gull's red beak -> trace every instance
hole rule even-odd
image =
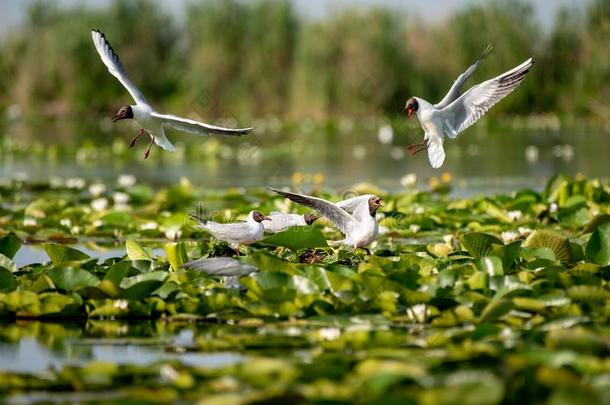
[[[413,108],[412,107],[408,107],[407,110],[408,119],[409,118],[411,118],[413,112]]]

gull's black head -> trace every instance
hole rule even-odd
[[[253,211],[252,216],[255,221],[260,223],[261,222],[264,220],[270,220],[272,219],[268,217],[263,214],[259,211]]]
[[[133,117],[133,111],[131,107],[132,106],[127,105],[122,107],[121,107],[117,113],[113,116],[113,122],[124,119],[132,119]]]
[[[375,215],[379,207],[383,205],[381,198],[376,196],[371,196],[368,201],[369,209],[370,214],[373,216]]]
[[[406,112],[409,118],[410,118],[413,113],[418,111],[418,107],[419,107],[417,99],[413,97],[411,97],[406,102],[404,111]]]
[[[304,214],[304,219],[307,225],[310,225],[322,216],[316,214],[312,212],[307,212],[309,213]]]

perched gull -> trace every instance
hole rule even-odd
[[[406,102],[405,110],[409,118],[415,112],[425,133],[423,142],[409,146],[409,153],[414,154],[427,149],[430,162],[433,168],[441,167],[445,158],[443,143],[444,135],[453,138],[476,122],[494,105],[513,91],[522,81],[534,63],[531,57],[520,65],[494,78],[474,86],[461,95],[461,90],[463,85],[476,70],[485,57],[490,53],[493,47],[489,44],[482,55],[463,73],[457,78],[447,94],[439,103],[433,105],[419,97],[412,97]]]
[[[238,249],[239,245],[249,245],[262,239],[264,235],[263,220],[268,220],[270,219],[258,211],[251,211],[248,216],[246,222],[226,223],[219,223],[205,220],[194,215],[191,215],[192,218],[199,222],[199,224],[216,238],[226,242],[239,254]]]
[[[268,216],[269,220],[265,220],[262,222],[265,231],[272,233],[278,233],[295,226],[305,226],[313,224],[320,216],[310,212],[303,215],[289,213],[271,212]]]
[[[221,135],[241,136],[249,132],[253,128],[232,129],[220,127],[173,115],[157,113],[147,102],[141,92],[129,79],[117,55],[106,39],[103,33],[97,30],[91,30],[92,38],[97,51],[111,74],[116,77],[127,90],[135,101],[136,105],[127,105],[120,108],[113,118],[114,122],[124,119],[134,119],[141,128],[139,132],[132,140],[129,147],[133,147],[140,136],[146,131],[151,136],[151,141],[145,153],[145,159],[149,155],[153,142],[165,150],[173,152],[175,148],[165,136],[164,127],[168,125],[178,130],[198,135],[208,135],[212,134]]]
[[[345,235],[345,239],[335,243],[341,244],[355,248],[363,248],[368,251],[365,247],[375,240],[378,232],[378,224],[376,218],[376,213],[378,209],[383,204],[380,197],[373,195],[361,196],[342,201],[342,207],[335,203],[319,198],[311,196],[283,191],[269,187],[266,188],[285,197],[297,203],[314,209],[320,214],[328,219]]]

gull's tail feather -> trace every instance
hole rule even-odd
[[[429,160],[433,168],[440,168],[443,164],[445,157],[445,153],[443,145],[442,140],[429,140],[428,153]]]

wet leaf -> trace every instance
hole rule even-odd
[[[77,250],[69,247],[65,245],[50,243],[44,244],[44,248],[53,263],[53,264],[57,265],[65,262],[78,261],[89,259],[91,257],[84,253]]]
[[[87,287],[95,287],[100,284],[100,280],[88,271],[79,268],[69,267],[56,267],[45,274],[54,282],[57,287],[67,291],[73,291]]]
[[[13,234],[10,234],[1,238],[0,239],[0,254],[4,255],[10,259],[14,259],[15,255],[21,246],[21,240]]]

